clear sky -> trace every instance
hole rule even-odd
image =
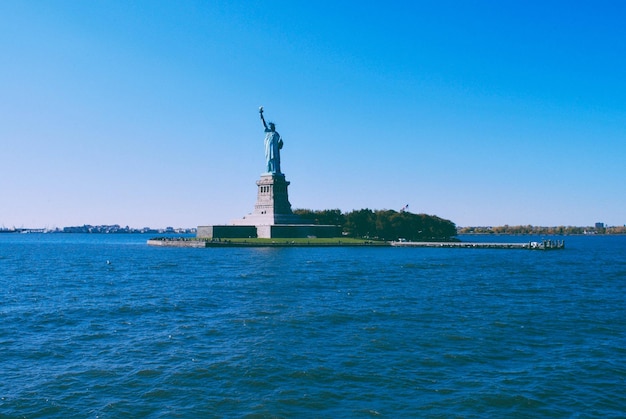
[[[256,181],[264,169],[263,130],[257,110],[261,104],[283,138],[282,169],[290,183],[290,200],[294,209],[400,209],[407,203],[411,212],[439,215],[461,226],[500,225],[625,225],[626,214],[626,2],[620,1],[310,1],[0,1],[0,227],[56,227],[87,224],[117,224],[135,227],[186,227],[225,223],[251,212],[256,199]]]

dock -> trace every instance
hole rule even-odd
[[[563,240],[543,240],[539,242],[534,241],[517,243],[503,243],[463,242],[416,242],[404,241],[390,242],[391,246],[400,247],[419,247],[442,248],[462,248],[485,249],[514,249],[537,250],[561,250],[565,248],[565,244]]]

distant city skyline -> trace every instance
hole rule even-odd
[[[262,105],[284,140],[280,168],[290,182],[290,201],[294,209],[401,209],[408,203],[410,212],[436,215],[462,226],[532,225],[537,226],[623,226],[626,222],[626,41],[626,3],[616,1],[580,2],[333,2],[205,2],[97,1],[87,2],[1,2],[0,51],[5,58],[0,69],[0,144],[3,158],[0,167],[0,227],[52,228],[87,224],[163,228],[226,223],[249,213],[256,196],[256,181],[264,168],[263,129],[257,109]]]
[[[0,227],[0,233],[10,233],[14,232],[19,233],[84,233],[107,234],[130,233],[149,234],[160,233],[169,233],[188,234],[196,232],[196,228],[177,228],[171,227],[160,228],[142,227],[140,228],[128,226],[112,225],[84,225],[82,226],[69,226],[50,228],[34,228],[22,227],[10,228]]]

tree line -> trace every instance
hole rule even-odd
[[[405,239],[411,241],[420,241],[449,240],[457,234],[455,223],[436,216],[423,214],[416,214],[405,211],[361,209],[345,213],[338,209],[322,210],[296,209],[294,213],[314,224],[329,225],[337,225],[341,226],[344,234],[349,237],[388,240],[394,240]]]

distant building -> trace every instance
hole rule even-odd
[[[597,229],[601,229],[605,228],[605,226],[603,222],[596,222],[595,224],[595,228]]]

